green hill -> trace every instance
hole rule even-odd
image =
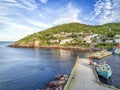
[[[73,34],[75,33],[79,33],[81,32],[86,33],[90,33],[99,34],[106,35],[112,37],[117,34],[119,34],[120,36],[120,22],[116,23],[110,23],[102,25],[96,25],[94,26],[88,25],[77,23],[72,23],[60,25],[47,29],[48,30],[41,31],[37,33],[31,34],[33,35],[28,35],[28,36],[18,41],[11,45],[9,46],[16,47],[39,47],[46,46],[55,45],[59,45],[59,43],[56,43],[52,44],[48,42],[52,39],[53,40],[59,40],[66,39],[66,37],[55,37],[52,35],[57,34],[58,34],[62,32],[67,33],[72,33],[71,37],[75,37],[77,36]],[[110,30],[111,27],[111,32]]]

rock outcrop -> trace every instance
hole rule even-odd
[[[50,82],[46,85],[45,90],[63,90],[64,86],[67,81],[69,76],[67,75],[58,75],[60,76],[56,76],[54,80]]]
[[[35,41],[34,43],[34,47],[40,47],[40,42],[39,41]]]

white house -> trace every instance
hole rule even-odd
[[[107,40],[104,42],[109,43],[113,43],[113,40]]]
[[[84,42],[88,43],[92,43],[92,38],[94,38],[94,35],[89,35],[87,36],[86,36],[83,38]]]
[[[96,34],[93,34],[94,37],[98,37],[100,35]]]
[[[68,43],[73,41],[73,38],[68,38],[70,39],[64,39],[60,41],[60,44],[63,44]]]
[[[96,36],[95,38],[97,43],[98,42],[99,44],[99,42],[103,42],[102,41],[100,36]]]
[[[119,43],[120,45],[120,35],[115,35],[114,39],[115,43]]]
[[[68,36],[72,35],[72,33],[65,33],[66,36]]]
[[[59,40],[51,40],[48,42],[53,43],[59,43]]]

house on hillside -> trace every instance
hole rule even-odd
[[[95,40],[97,43],[101,43],[102,41],[101,37],[100,36],[96,36],[95,39]]]
[[[66,36],[68,36],[72,35],[72,33],[65,33]]]
[[[102,42],[101,35],[97,34],[93,34],[93,41],[97,43],[101,43]]]
[[[107,43],[113,43],[113,40],[107,39],[109,40],[104,41]]]
[[[91,34],[87,32],[84,33],[85,36],[89,36]]]
[[[52,36],[57,37],[66,37],[66,35],[64,34],[55,34]]]
[[[83,38],[84,42],[89,43],[93,42],[92,41],[91,37],[92,38],[89,34],[89,36],[86,36]]]
[[[74,33],[76,34],[78,39],[82,40],[83,38],[83,32],[79,32],[81,33]]]
[[[50,43],[59,43],[59,40],[49,40]]]
[[[71,33],[63,32],[59,32],[61,33],[53,34],[54,37],[67,37],[73,34]]]
[[[120,35],[115,35],[114,39],[115,43],[119,43],[120,45]]]
[[[74,39],[72,38],[67,38],[69,39],[64,39],[60,41],[60,44],[63,44],[72,42]]]
[[[95,38],[94,34],[90,34],[92,35],[87,35],[83,38],[84,42],[88,43],[92,43],[94,36]]]

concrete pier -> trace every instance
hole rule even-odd
[[[97,80],[94,72],[92,68],[89,64],[89,62],[90,64],[89,59],[79,58],[77,61],[77,63],[75,67],[76,67],[75,72],[74,79],[73,79],[69,88],[69,90],[113,90],[113,89],[100,85],[96,82]]]
[[[92,53],[92,55],[88,57],[91,57],[95,59],[101,59],[108,56],[112,54],[113,53],[105,50],[101,50],[103,51],[100,51]]]

